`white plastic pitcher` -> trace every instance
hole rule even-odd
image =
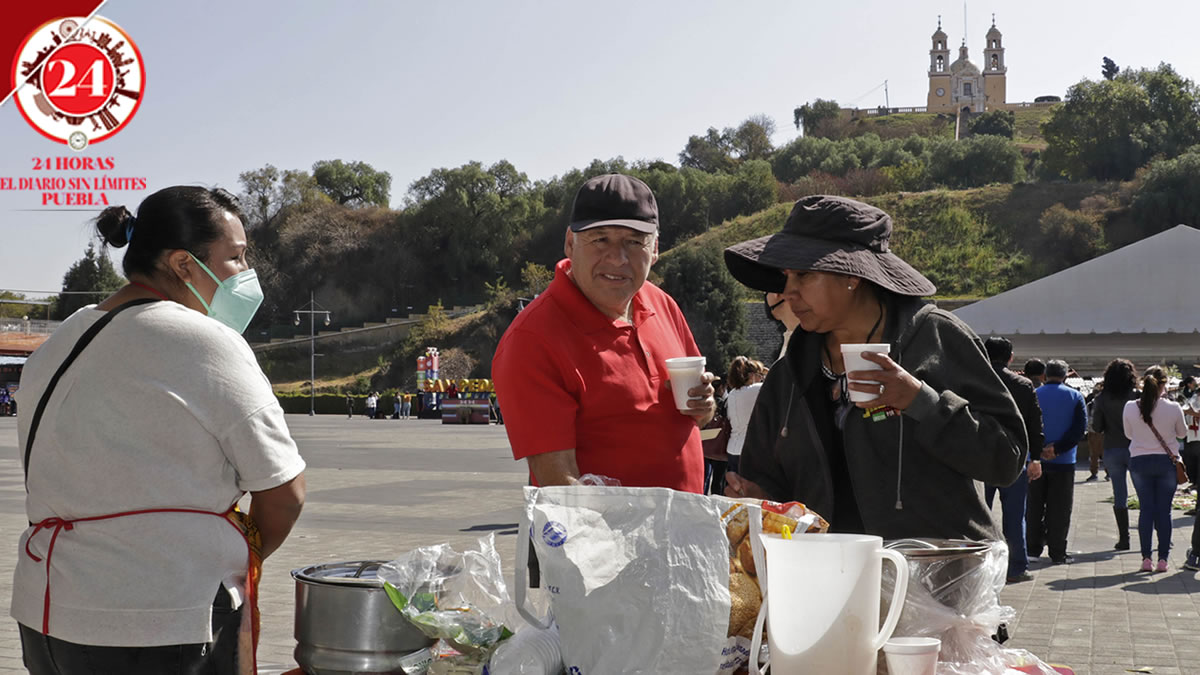
[[[879,536],[847,534],[799,534],[788,541],[775,534],[760,534],[766,554],[766,586],[759,621],[760,626],[765,612],[769,644],[771,673],[775,675],[809,675],[815,673],[837,673],[847,675],[872,675],[876,673],[878,651],[891,636],[902,610],[908,582],[908,564],[901,554],[884,548]],[[897,579],[890,609],[883,626],[879,629],[882,562],[886,557],[897,568]],[[758,654],[762,630],[756,630],[750,654]]]

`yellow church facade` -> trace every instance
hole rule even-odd
[[[965,38],[958,50],[957,58],[952,61],[947,34],[942,30],[940,16],[937,30],[931,37],[929,56],[927,99],[924,106],[899,107],[841,108],[842,119],[857,119],[903,113],[932,113],[953,116],[961,120],[964,116],[996,110],[1012,110],[1048,107],[1054,102],[1007,102],[1007,70],[1003,37],[996,25],[994,15],[992,24],[985,37],[982,66],[971,61]]]
[[[956,114],[960,112],[980,113],[1009,107],[1006,100],[1006,69],[1002,34],[993,23],[986,35],[982,69],[969,59],[967,47],[964,40],[958,51],[958,58],[951,63],[946,33],[942,29],[939,21],[938,29],[932,36],[932,46],[930,50],[929,85],[926,108],[927,112]]]

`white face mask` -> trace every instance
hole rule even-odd
[[[206,301],[189,281],[186,285],[206,309],[208,315],[240,333],[244,331],[256,313],[263,300],[263,294],[255,270],[249,269],[238,273],[224,280],[220,280],[206,265],[189,252],[193,259],[218,285],[211,304]]]

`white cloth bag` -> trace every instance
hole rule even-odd
[[[664,488],[639,488],[596,486],[555,486],[544,488],[527,487],[521,532],[528,532],[540,562],[542,587],[549,591],[553,616],[559,627],[564,665],[570,675],[661,674],[711,674],[729,670],[732,639],[727,637],[730,608],[729,575],[729,545],[721,518],[729,502]],[[546,626],[526,608],[528,543],[519,533],[514,586],[518,609],[533,626]],[[761,512],[756,506],[750,521],[761,529]]]

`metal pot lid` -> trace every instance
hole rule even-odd
[[[990,543],[961,539],[910,538],[889,541],[885,543],[885,548],[893,549],[910,558],[939,558],[948,556],[976,554],[988,551],[991,547]]]
[[[378,576],[379,567],[386,561],[373,560],[375,561],[350,561],[321,564],[292,570],[291,574],[296,580],[314,583],[359,587],[382,588],[383,582]]]

